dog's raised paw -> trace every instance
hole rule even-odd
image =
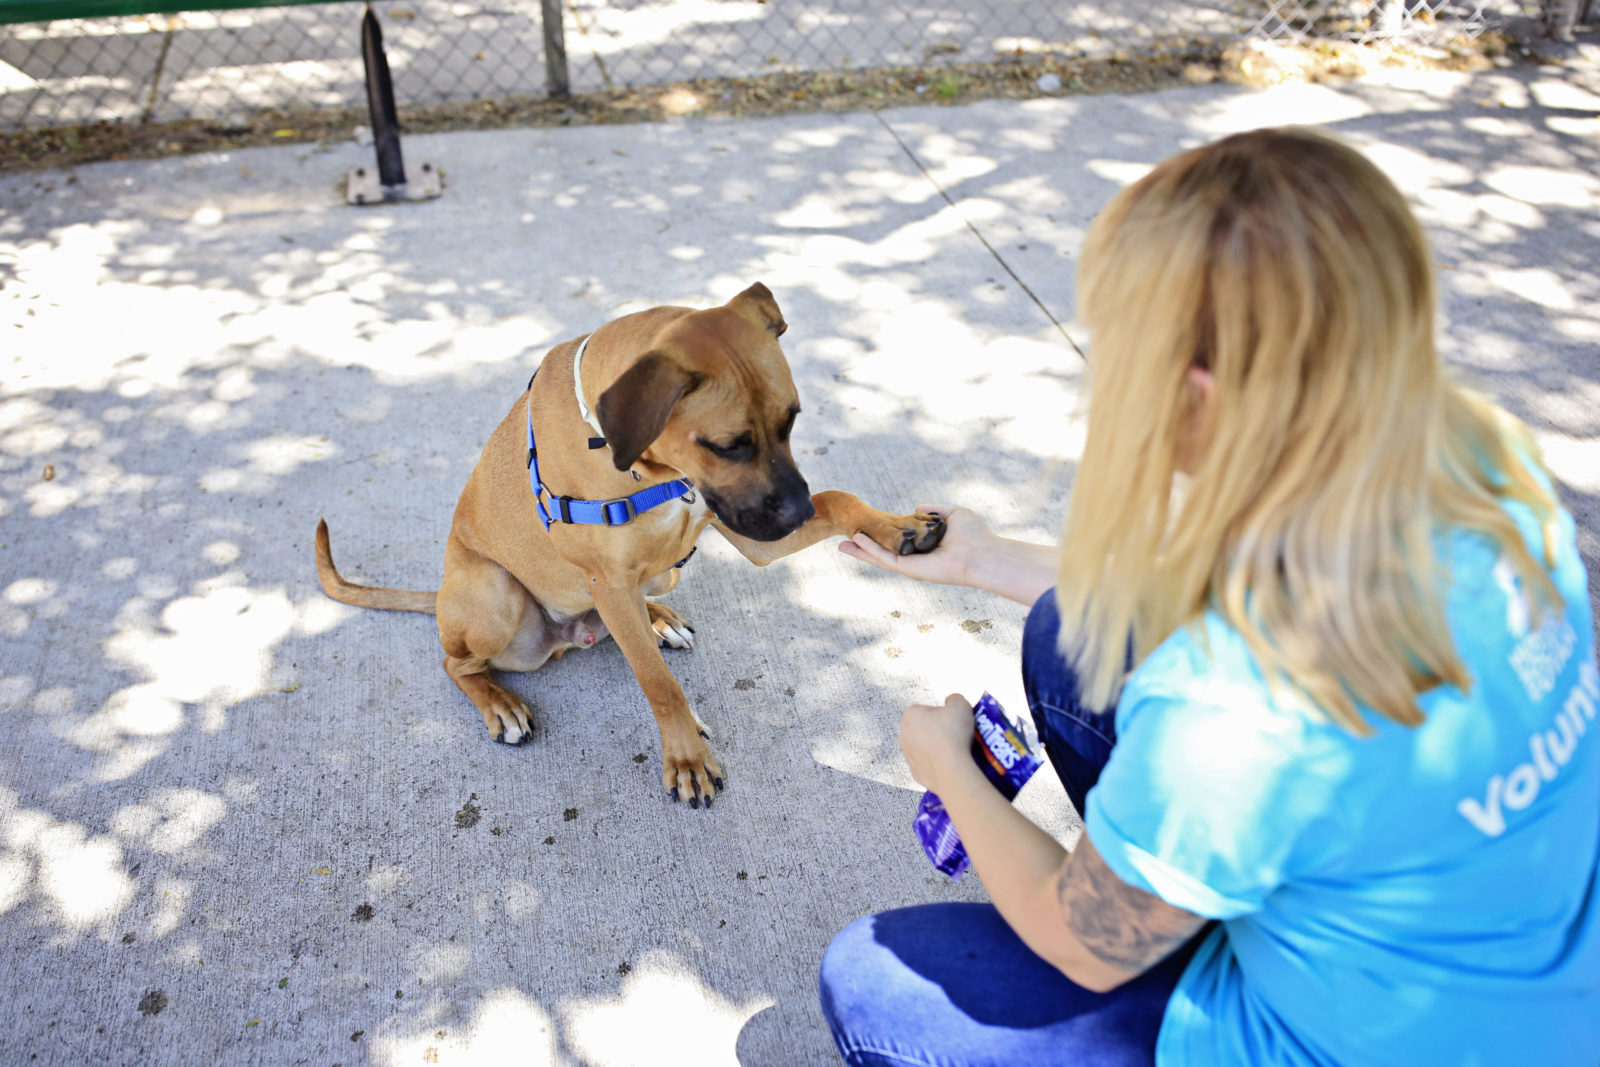
[[[913,516],[914,524],[911,528],[904,530],[897,548],[898,555],[919,554],[930,552],[941,542],[946,526],[945,521],[941,516],[930,514],[918,514]]]

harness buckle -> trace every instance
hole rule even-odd
[[[566,524],[573,524],[570,512],[570,502],[572,498],[564,496],[554,496],[552,499],[556,505],[559,512],[560,521]]]
[[[620,497],[605,501],[602,505],[600,513],[603,520],[603,524],[608,527],[624,525],[632,521],[637,516],[637,509],[632,497]],[[625,517],[620,520],[613,521],[611,507],[618,504],[623,505],[626,511]]]

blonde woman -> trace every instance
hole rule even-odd
[[[1060,551],[997,538],[970,511],[951,510],[944,545],[926,557],[891,557],[863,537],[841,546],[854,557],[918,579],[980,587],[1031,604],[1022,661],[1031,711],[1087,831],[1070,854],[999,798],[970,760],[971,707],[961,698],[905,711],[900,742],[916,780],[943,798],[993,904],[909,908],[859,920],[836,937],[822,964],[822,1008],[850,1064],[1574,1064],[1600,1063],[1600,685],[1586,582],[1571,523],[1524,427],[1448,379],[1435,352],[1431,261],[1420,229],[1393,185],[1355,150],[1306,130],[1244,133],[1170,159],[1117,197],[1091,226],[1080,263],[1082,311],[1091,331],[1089,426]]]

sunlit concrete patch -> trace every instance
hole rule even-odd
[[[1540,434],[1539,443],[1547,463],[1560,479],[1569,486],[1585,493],[1600,493],[1600,436],[1579,440],[1562,435]]]
[[[1552,319],[1551,324],[1552,328],[1565,338],[1577,342],[1600,345],[1600,318],[1584,318],[1566,316]]]
[[[103,783],[121,781],[132,777],[169,750],[170,742],[164,738],[130,738],[106,734],[106,744],[96,749],[99,753],[92,776],[93,781]],[[85,743],[84,747],[96,747]]]
[[[1131,185],[1141,179],[1153,169],[1153,164],[1102,158],[1086,160],[1084,166],[1087,171],[1119,186]]]
[[[563,1000],[558,1008],[567,1045],[587,1063],[597,1067],[633,1067],[642,1063],[658,1067],[714,1067],[738,1064],[735,1047],[739,1031],[750,1017],[775,1002],[763,996],[738,1003],[720,994],[675,953],[655,950],[634,964],[615,994]]]
[[[4,599],[13,604],[36,604],[47,599],[55,593],[59,583],[51,579],[43,578],[23,578],[11,582],[4,590]]]
[[[1276,86],[1271,93],[1245,93],[1222,98],[1211,103],[1204,118],[1196,123],[1197,131],[1216,137],[1263,127],[1281,125],[1290,119],[1300,125],[1319,125],[1350,122],[1373,114],[1373,106],[1353,95],[1327,86],[1305,84]]]
[[[1535,81],[1530,88],[1533,98],[1541,107],[1595,113],[1600,113],[1600,94],[1573,81],[1554,77],[1544,77]]]
[[[227,813],[227,804],[219,797],[191,787],[160,790],[145,802],[122,807],[113,814],[110,821],[111,829],[123,838],[160,853],[176,854],[196,844],[203,836],[220,823]]]
[[[1505,165],[1493,169],[1483,176],[1483,183],[1509,197],[1532,204],[1586,210],[1600,209],[1600,178],[1568,168],[1524,165]]]
[[[168,698],[182,702],[198,702],[212,696],[238,701],[262,692],[272,662],[272,650],[292,629],[295,611],[281,589],[224,588],[205,596],[179,598],[167,605],[160,615],[162,630],[125,629],[107,641],[106,652],[110,659],[147,674],[149,685]]]
[[[859,225],[872,219],[876,213],[870,205],[864,203],[853,209],[841,203],[833,190],[825,192],[812,193],[800,199],[790,208],[774,217],[773,222],[786,229],[805,230],[825,230],[843,228]]]
[[[133,897],[137,885],[124,869],[122,843],[113,835],[91,835],[81,824],[57,819],[39,810],[21,808],[0,816],[0,838],[9,846],[12,872],[11,908],[29,898],[44,909],[51,921],[70,931],[82,931],[116,918]],[[31,893],[15,886],[15,877],[24,864],[33,866]]]
[[[1557,311],[1575,311],[1579,304],[1567,287],[1567,282],[1562,276],[1547,268],[1535,267],[1531,268],[1518,268],[1488,269],[1484,275],[1490,283],[1529,302]]]
[[[946,192],[957,193],[962,184],[995,172],[998,166],[996,161],[983,155],[973,153],[970,145],[963,139],[942,133],[932,133],[917,140],[911,147],[918,160],[926,168],[929,178]]]
[[[1432,188],[1468,185],[1474,181],[1476,176],[1473,169],[1465,165],[1408,145],[1381,142],[1360,144],[1361,151],[1407,196],[1416,196]]]
[[[5,850],[0,852],[0,915],[4,915],[25,900],[31,891],[34,873],[34,866],[22,855],[16,852]]]
[[[464,1067],[499,1067],[508,1063],[533,1067],[564,1067],[575,1062],[558,1051],[556,1023],[538,1002],[512,986],[492,989],[478,1001],[466,1026],[439,1027],[430,1020],[421,1020],[420,1033],[405,1034],[406,1019],[392,1023],[372,1042],[373,1061],[393,1067],[412,1067],[417,1064],[460,1065]],[[654,1064],[662,1061],[653,1055],[630,1064]]]
[[[158,685],[147,684],[127,688],[115,693],[104,709],[104,718],[117,734],[135,736],[163,736],[173,733],[182,726],[185,716],[181,705],[163,693]]]

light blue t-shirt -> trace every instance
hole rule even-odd
[[[1203,620],[1205,642],[1185,627],[1157,648],[1132,674],[1117,711],[1118,742],[1086,808],[1087,831],[1108,865],[1125,880],[1182,909],[1221,920],[1187,968],[1169,1003],[1158,1041],[1157,1063],[1182,1066],[1294,1064],[1594,1067],[1600,1063],[1600,686],[1589,597],[1570,515],[1561,514],[1554,579],[1566,606],[1534,622],[1512,572],[1486,537],[1458,530],[1435,540],[1450,577],[1447,612],[1458,652],[1475,679],[1470,693],[1444,686],[1420,698],[1427,722],[1412,730],[1369,714],[1377,735],[1363,740],[1270,694],[1241,635],[1213,613]],[[1543,540],[1527,508],[1508,506],[1539,560]]]

